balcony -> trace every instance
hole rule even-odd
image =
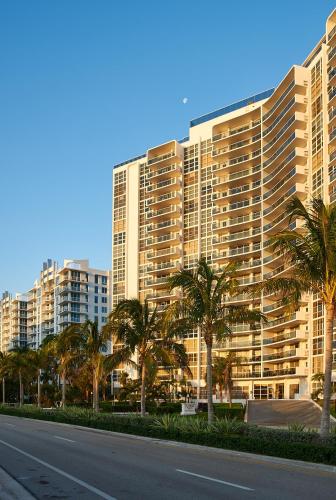
[[[232,138],[234,136],[240,135],[249,131],[259,126],[261,122],[259,119],[258,119],[240,127],[232,129],[228,129],[224,132],[221,132],[217,134],[212,137],[212,142],[216,142],[220,141],[224,139]]]
[[[148,235],[152,235],[160,232],[166,229],[175,230],[179,230],[181,227],[181,222],[177,219],[171,219],[147,226],[147,233]]]
[[[146,240],[146,244],[148,247],[155,246],[159,248],[162,247],[166,247],[168,242],[172,245],[174,245],[178,244],[181,240],[181,238],[180,233],[174,233],[176,232],[172,233],[169,233],[155,237],[149,238]]]
[[[146,200],[146,204],[147,206],[151,206],[152,208],[157,207],[161,207],[169,205],[174,205],[179,202],[181,201],[181,193],[177,191],[171,191],[173,192],[168,192],[152,198],[150,198]]]
[[[301,324],[305,324],[307,322],[307,318],[304,317],[300,311],[289,315],[280,317],[274,320],[270,321],[264,325],[264,331],[272,329],[280,331],[286,328],[290,328],[294,326],[297,326]]]
[[[296,343],[300,341],[304,341],[308,339],[307,338],[308,333],[305,332],[300,330],[291,330],[291,331],[283,333],[279,333],[279,334],[272,337],[266,338],[263,339],[263,345],[271,345],[276,344],[277,346],[281,346],[287,344]]]
[[[153,210],[146,213],[146,220],[151,221],[149,222],[154,222],[158,220],[160,221],[165,218],[170,217],[174,215],[178,216],[181,215],[181,207],[178,205],[169,205],[167,206],[157,210]]]
[[[226,228],[242,225],[248,225],[248,223],[258,220],[261,216],[261,212],[257,211],[259,212],[254,212],[251,214],[236,217],[224,220],[224,221],[217,220],[213,222],[212,227],[212,229],[216,232],[224,231],[228,229]],[[214,215],[214,210],[213,213]]]
[[[159,177],[161,177],[168,178],[172,176],[180,175],[182,174],[182,170],[181,169],[176,163],[160,168],[156,170],[149,171],[147,174],[147,179],[155,179]]]
[[[151,251],[147,253],[147,259],[149,260],[158,261],[156,260],[161,260],[168,257],[179,257],[181,253],[180,248],[178,247],[174,247],[168,246],[170,247],[163,248],[159,250]]]
[[[253,228],[243,231],[233,233],[221,236],[222,237],[214,237],[212,241],[213,245],[223,244],[229,242],[242,239],[247,240],[255,240],[259,236],[261,232],[261,227],[256,227],[258,228]]]
[[[163,192],[167,192],[177,190],[181,188],[181,182],[179,179],[173,178],[168,178],[170,179],[165,179],[155,184],[150,184],[146,189],[147,193],[159,194],[159,193]]]
[[[254,190],[260,187],[261,183],[260,179],[255,181],[251,183],[229,189],[227,191],[223,192],[217,192],[212,194],[212,201],[217,201],[218,204],[225,203],[227,203],[228,199],[232,197],[233,196],[237,197],[240,196],[245,196],[246,192]]]
[[[263,375],[263,377],[280,377],[292,375],[297,375],[296,368],[283,368],[285,369],[271,370],[264,370]]]
[[[261,170],[261,166],[260,164],[248,169],[242,170],[238,172],[231,173],[227,175],[223,176],[214,177],[212,183],[213,187],[228,183],[229,182],[236,181],[242,178],[253,176],[256,176]],[[213,169],[214,171],[221,170],[221,165],[217,166],[219,167]]]
[[[161,262],[154,264],[150,264],[152,265],[148,266],[147,271],[149,273],[153,273],[165,271],[175,271],[179,267],[180,263],[179,261],[163,261],[165,262]]]
[[[176,154],[175,151],[171,151],[164,154],[152,157],[153,158],[148,159],[147,164],[149,166],[158,163],[175,158]]]
[[[279,110],[280,106],[291,94],[296,84],[294,80],[287,86],[287,88],[286,89],[276,101],[270,110],[263,115],[263,122],[265,123],[273,114],[275,115]]]

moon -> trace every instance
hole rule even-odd
[[[186,98],[185,96],[182,100],[183,105],[184,104],[187,104],[188,100],[187,96]]]

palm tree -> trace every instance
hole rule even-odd
[[[99,410],[99,385],[116,366],[115,358],[109,354],[104,354],[107,350],[107,343],[110,338],[110,333],[106,327],[99,331],[97,323],[87,320],[80,328],[82,339],[81,348],[82,346],[84,360],[86,365],[89,366],[92,373],[93,397],[93,409],[98,412]]]
[[[177,288],[182,289],[183,298],[174,303],[170,307],[169,317],[180,323],[186,322],[184,327],[198,327],[206,345],[208,417],[209,424],[213,422],[212,373],[212,348],[214,339],[220,341],[232,334],[231,326],[238,322],[248,322],[252,323],[260,321],[263,317],[260,312],[240,305],[230,305],[225,302],[240,293],[239,285],[236,276],[237,264],[231,262],[216,274],[211,268],[203,257],[194,270],[182,269],[169,278],[170,291]]]
[[[303,220],[303,231],[284,231],[272,238],[272,251],[280,251],[288,264],[294,268],[296,274],[286,277],[269,279],[262,287],[266,294],[278,293],[282,294],[282,302],[291,310],[298,309],[301,296],[305,293],[312,293],[317,294],[324,305],[326,322],[325,341],[325,362],[323,396],[323,405],[320,430],[321,436],[328,436],[330,429],[330,407],[332,363],[332,347],[333,325],[336,309],[336,206],[326,206],[321,199],[312,199],[306,208],[298,198],[294,196],[285,209],[289,217],[289,223],[294,219]]]
[[[9,372],[9,354],[5,352],[0,351],[0,377],[2,381],[2,402],[4,405],[6,400],[5,379]]]
[[[28,372],[30,372],[31,368],[28,358],[29,353],[29,349],[25,347],[18,347],[10,351],[9,356],[9,360],[8,364],[10,373],[13,377],[14,374],[18,376],[19,382],[19,406],[22,407],[24,403],[24,381],[28,376]]]
[[[61,375],[62,391],[62,397],[61,404],[64,409],[66,402],[66,385],[69,369],[73,362],[80,357],[80,349],[82,338],[80,328],[78,324],[73,324],[64,329],[60,334],[55,336],[47,345],[49,346],[49,351],[51,350],[58,359],[58,369]]]
[[[233,383],[232,378],[233,366],[239,366],[241,362],[240,358],[233,352],[229,352],[225,358],[223,358],[224,362],[223,385],[228,397],[229,406],[232,407],[232,393]]]
[[[163,318],[158,312],[157,307],[152,311],[150,310],[147,299],[142,303],[137,299],[125,299],[119,303],[111,314],[107,329],[114,335],[115,341],[125,345],[113,355],[118,363],[125,362],[137,367],[140,374],[141,384],[141,415],[145,417],[146,409],[146,378],[148,366],[153,364],[166,367],[172,366],[181,367],[189,373],[188,360],[185,348],[182,344],[175,341],[181,334],[178,326],[174,327],[172,324],[169,330]],[[133,361],[135,357],[137,362]]]
[[[218,386],[219,391],[220,403],[223,403],[223,393],[225,381],[224,374],[225,366],[226,368],[225,362],[225,358],[221,356],[218,356],[213,359],[212,370],[212,379],[213,387],[215,388]],[[206,376],[207,378],[207,373]]]
[[[48,360],[48,356],[47,349],[42,347],[35,351],[29,351],[27,355],[28,361],[30,364],[36,375],[37,383],[37,405],[40,409],[41,405],[41,373],[43,369],[47,367]]]

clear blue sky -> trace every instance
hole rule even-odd
[[[187,0],[174,1],[50,0],[0,0],[0,199],[1,203],[0,290],[24,291],[31,286],[45,258],[88,258],[95,267],[110,267],[111,242],[111,169],[114,164],[144,152],[147,148],[172,138],[181,138],[188,134],[188,124],[190,119],[276,85],[294,63],[300,64],[324,32],[326,18],[335,5],[329,0],[284,0],[280,2],[240,0],[236,2]],[[188,104],[181,103],[184,97],[188,98]]]

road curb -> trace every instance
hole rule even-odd
[[[258,461],[260,463],[270,463],[276,465],[288,466],[302,469],[311,470],[322,471],[336,474],[336,466],[289,459],[238,451],[225,449],[170,440],[149,437],[106,430],[66,423],[43,420],[15,416],[13,417],[19,419],[23,418],[33,422],[44,422],[53,425],[57,425],[84,431],[98,433],[106,435],[114,435],[120,437],[144,441],[150,443],[171,446],[188,449],[192,449],[200,451],[207,451],[242,459]]]
[[[36,500],[36,497],[34,497],[17,481],[11,476],[2,468],[0,466],[0,496],[1,500]]]

